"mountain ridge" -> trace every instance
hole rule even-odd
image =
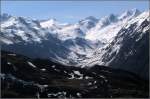
[[[134,39],[132,43],[133,45],[129,45],[129,52],[135,49],[130,48],[135,44],[142,46],[144,43],[135,43],[142,38],[143,42],[147,37],[143,35],[148,35],[149,25],[148,11],[140,13],[138,10],[134,9],[135,10],[130,10],[122,14],[123,19],[118,16],[112,14],[101,19],[97,20],[91,16],[82,20],[78,23],[66,25],[62,25],[56,22],[50,22],[49,27],[41,27],[40,21],[26,18],[18,17],[12,17],[7,14],[1,14],[5,16],[1,18],[1,30],[0,35],[1,33],[0,41],[2,45],[2,50],[11,51],[15,52],[19,54],[27,55],[29,57],[35,58],[54,59],[54,60],[67,65],[73,65],[79,67],[90,67],[92,62],[92,65],[98,64],[103,65],[103,64],[107,66],[113,64],[114,64],[114,59],[117,54],[121,57],[118,53],[121,53],[120,50],[123,46],[128,46],[123,42],[129,39],[127,37],[131,38],[133,37]],[[139,53],[143,53],[141,50]],[[145,43],[147,44],[147,39]],[[149,45],[144,45],[147,47]],[[83,22],[82,25],[80,22]],[[148,52],[144,50],[146,53]],[[120,66],[117,68],[121,68]],[[140,68],[143,66],[139,66]],[[129,16],[128,13],[126,13],[129,12]],[[132,64],[135,65],[137,64]]]

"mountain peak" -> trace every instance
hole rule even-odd
[[[97,22],[99,20],[93,16],[89,16],[79,21],[79,23],[92,22]]]
[[[86,32],[89,28],[90,29],[95,26],[98,21],[98,19],[93,16],[88,16],[90,17],[87,17],[79,21],[79,25],[82,27],[80,27],[82,31]]]
[[[121,18],[121,20],[126,18],[132,14],[129,10],[127,10],[123,12],[119,17],[120,20]]]
[[[40,24],[42,27],[47,28],[48,28],[56,24],[58,24],[57,20],[55,19],[50,19],[42,21],[41,20]]]
[[[112,14],[110,14],[107,18],[111,21],[116,21],[117,20],[116,15]]]
[[[0,20],[1,22],[6,20],[10,18],[11,16],[12,18],[12,16],[6,13],[2,13],[4,14],[0,14]]]
[[[138,9],[134,8],[134,9],[124,11],[119,17],[120,20],[121,18],[121,20],[131,16],[136,16],[140,14],[140,11]]]
[[[117,20],[117,16],[113,14],[109,14],[111,15],[106,16],[102,18],[101,18],[99,22],[100,26],[103,26],[101,27],[108,25],[113,22],[116,22]]]
[[[138,9],[134,8],[135,9],[131,9],[132,15],[135,16],[139,15],[141,13]]]
[[[90,17],[86,17],[85,20],[97,21],[98,19],[93,16],[88,16]]]
[[[58,21],[54,18],[51,18],[43,22],[47,22],[53,24],[57,22]]]

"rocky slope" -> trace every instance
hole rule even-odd
[[[115,68],[117,68],[133,72],[139,75],[144,78],[149,79],[149,55],[148,57],[149,51],[149,33],[150,29],[149,28],[150,26],[149,14],[145,12],[146,13],[143,13],[137,17],[127,22],[125,26],[122,27],[122,28],[115,37],[111,43],[103,48],[96,50],[92,57],[87,60],[84,60],[85,64],[93,66],[91,65],[95,64],[99,64]]]
[[[90,69],[80,68],[72,66],[67,66],[47,60],[41,59],[32,59],[24,56],[9,52],[2,51],[2,57],[1,55],[2,60],[1,67],[2,68],[0,76],[1,78],[1,84],[2,89],[1,90],[1,94],[3,98],[58,98],[111,98],[109,97],[117,98],[121,97],[122,98],[130,98],[134,97],[138,98],[142,97],[143,98],[147,98],[149,93],[148,88],[148,81],[146,81],[142,79],[138,76],[132,73],[118,69],[113,69],[108,67],[95,65]]]

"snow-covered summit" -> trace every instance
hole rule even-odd
[[[124,11],[118,18],[120,20],[126,19],[126,18],[135,16],[135,17],[139,15],[141,13],[138,9],[134,8],[134,9]]]
[[[88,16],[90,17],[86,17],[85,19],[80,20],[78,24],[79,24],[81,30],[85,33],[90,29],[94,27],[95,27],[96,23],[97,25],[98,19],[92,16]]]
[[[59,24],[58,23],[56,19],[50,19],[48,20],[47,20],[40,22],[41,27],[45,28],[49,28],[55,25],[55,24]]]

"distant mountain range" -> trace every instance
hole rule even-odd
[[[58,22],[56,19],[40,20],[34,20],[30,18],[18,17],[12,16],[8,14],[2,14],[0,19],[1,23],[0,41],[1,45],[1,49],[5,51],[9,51],[26,56],[31,58],[35,58],[48,59],[54,62],[60,63],[64,65],[70,65],[83,68],[90,68],[96,64],[101,65],[109,66],[109,67],[121,69],[129,71],[139,75],[140,77],[148,79],[149,73],[149,35],[150,27],[149,11],[141,12],[137,9],[132,9],[125,12],[120,15],[111,14],[102,18],[98,19],[92,16],[85,18],[74,24],[62,23]]]

